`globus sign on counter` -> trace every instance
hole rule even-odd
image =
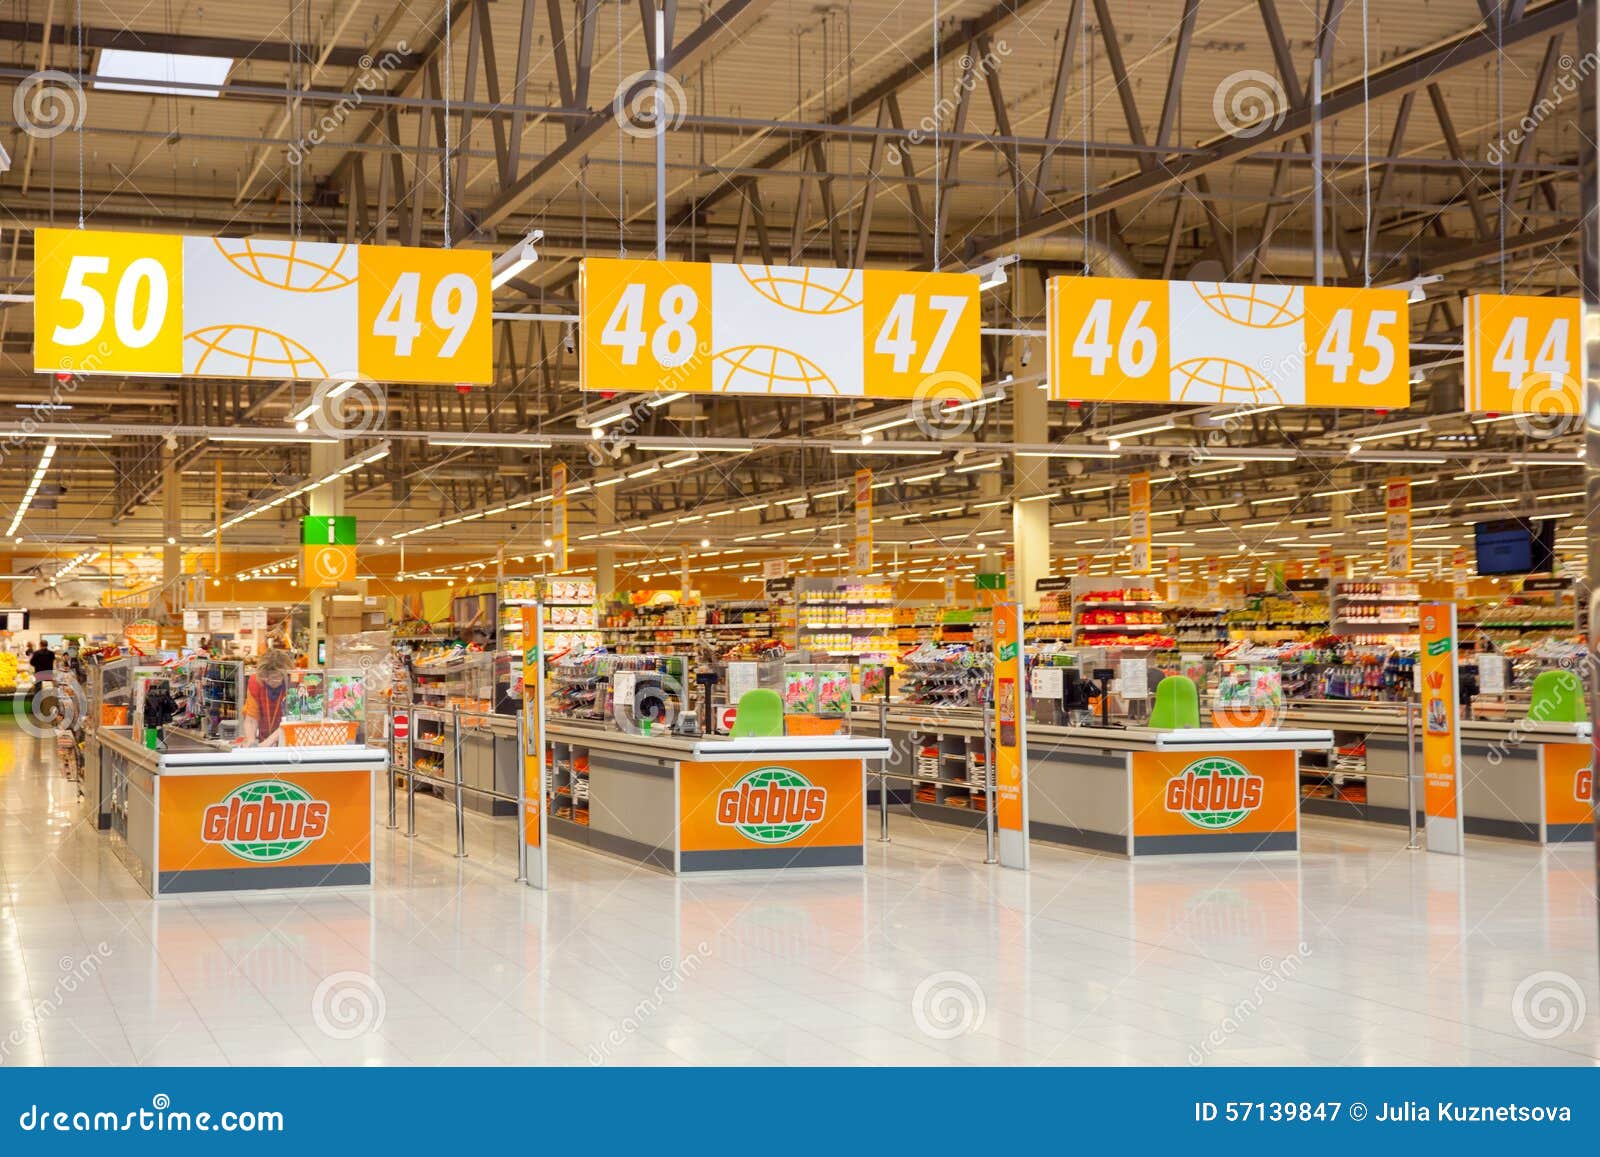
[[[1408,295],[1402,290],[1074,277],[1052,277],[1047,286],[1048,376],[1053,400],[1403,409],[1410,404]]]
[[[1594,752],[1590,742],[1576,743],[1539,743],[1544,797],[1543,810],[1545,844],[1593,839],[1594,809],[1593,778]]]
[[[319,380],[334,383],[329,395],[348,380],[492,383],[491,254],[481,250],[446,250],[248,238],[224,238],[39,228],[35,233],[34,368],[36,372]]]
[[[369,770],[291,771],[268,776],[246,772],[189,774],[165,773],[156,778],[160,795],[156,856],[160,892],[292,886],[309,882],[325,884],[370,884],[373,776]]]
[[[1220,752],[1138,751],[1130,753],[1134,812],[1131,839],[1133,854],[1288,851],[1298,848],[1298,763],[1296,751],[1245,748]]]
[[[679,871],[796,866],[861,865],[865,827],[861,760],[825,758],[776,761],[682,761],[679,765]]]
[[[586,258],[579,279],[582,390],[761,395],[919,398],[931,403],[972,401],[981,393],[979,279],[975,274],[652,261]]]

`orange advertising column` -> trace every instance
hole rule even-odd
[[[547,888],[548,849],[546,835],[547,815],[544,766],[546,757],[544,726],[543,663],[543,602],[522,607],[523,663],[522,768],[522,806],[523,878],[532,887]]]
[[[1027,795],[1026,723],[1024,674],[1023,625],[1018,603],[1000,603],[993,606],[993,745],[998,853],[1001,866],[1028,869],[1029,838]]]
[[[1420,644],[1419,666],[1421,676],[1425,829],[1428,851],[1460,855],[1463,851],[1463,825],[1460,742],[1456,660],[1457,648],[1456,608],[1453,603],[1428,603],[1419,608]]]

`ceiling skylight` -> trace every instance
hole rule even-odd
[[[214,89],[182,87],[186,85],[223,86],[233,63],[233,58],[196,55],[158,53],[106,48],[100,51],[95,70],[97,89],[152,94],[161,94],[214,99],[220,94]],[[156,82],[136,84],[118,83],[124,80]]]

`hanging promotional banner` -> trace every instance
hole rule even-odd
[[[1206,558],[1205,569],[1208,599],[1215,601],[1221,597],[1221,563],[1219,558],[1214,556]]]
[[[543,606],[537,602],[520,608],[523,645],[522,668],[523,703],[522,798],[522,829],[524,849],[524,878],[532,887],[548,887],[548,863],[546,829],[547,812],[545,791],[544,692],[542,656],[543,650]]]
[[[1411,545],[1411,484],[1408,478],[1391,478],[1385,482],[1386,532],[1386,569],[1389,574],[1400,576],[1409,575],[1412,568]]]
[[[993,687],[993,771],[997,799],[988,803],[995,807],[1000,865],[1025,870],[1028,866],[1029,840],[1026,770],[1026,714],[1023,703],[1023,672],[1024,636],[1020,604],[999,602],[992,607]]]
[[[1580,299],[1523,295],[1478,294],[1467,297],[1463,304],[1463,372],[1465,409],[1470,412],[1536,415],[1547,418],[1578,415],[1582,393],[1580,328],[1581,304]]]
[[[863,468],[855,472],[855,513],[854,570],[859,575],[869,575],[872,569],[872,470]]]
[[[429,249],[251,238],[222,238],[39,228],[35,231],[34,372],[313,380],[341,384],[353,380],[492,384],[491,255],[485,251]]]
[[[1334,575],[1335,567],[1333,551],[1329,546],[1319,547],[1317,563],[1319,577],[1331,579]]]
[[[1466,598],[1468,594],[1469,566],[1469,557],[1467,548],[1463,546],[1457,546],[1452,553],[1452,569],[1453,597],[1458,600]]]
[[[979,279],[975,274],[842,269],[585,258],[581,266],[578,291],[581,343],[580,388],[585,390],[799,396],[917,398],[931,403],[973,401],[981,395]]]
[[[309,588],[330,588],[355,579],[357,574],[356,521],[355,516],[305,516],[301,518],[302,548],[299,585]]]
[[[1077,556],[1075,560],[1074,573],[1080,577],[1089,575],[1090,565],[1090,556]]]
[[[1179,547],[1169,545],[1166,549],[1166,571],[1168,591],[1168,601],[1175,602],[1179,601],[1181,588],[1180,571],[1180,560]]]
[[[1245,284],[1065,276],[1051,278],[1047,286],[1048,372],[1052,400],[1404,409],[1410,402],[1408,302],[1405,290]]]
[[[1422,692],[1424,805],[1428,851],[1461,855],[1463,848],[1461,797],[1459,711],[1456,662],[1457,644],[1456,610],[1453,603],[1429,603],[1419,607],[1419,666]]]
[[[552,569],[559,574],[568,568],[568,523],[567,468],[564,463],[556,463],[552,469],[552,500],[551,504],[552,530],[551,537],[553,553]]]
[[[1151,505],[1150,474],[1141,472],[1132,474],[1129,479],[1129,549],[1131,558],[1130,573],[1134,575],[1144,575],[1152,572],[1150,513]]]

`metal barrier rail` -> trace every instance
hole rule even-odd
[[[415,738],[417,705],[413,699],[399,704],[391,702],[387,707],[388,785],[388,830],[398,830],[395,777],[397,773],[405,777],[407,805],[406,838],[413,838],[416,834],[415,811],[415,789],[418,782],[451,792],[456,832],[456,858],[467,858],[464,799],[465,791],[462,751],[462,712],[458,704],[450,708],[451,746],[454,768],[454,778],[432,776],[415,771]],[[402,769],[395,766],[394,716],[402,711],[407,715],[406,764]],[[513,795],[490,788],[472,788],[474,794],[517,805],[517,817],[520,824],[524,803],[521,793]],[[469,710],[467,718],[487,719],[490,713]],[[480,723],[468,725],[468,730],[486,731],[491,730]],[[525,877],[525,869],[521,864],[524,851],[519,851],[519,879]],[[442,715],[441,709],[424,706],[422,710]],[[519,713],[518,739],[523,732]]]
[[[990,712],[983,712],[985,824],[986,852],[984,864],[998,864],[996,843],[995,782]],[[887,781],[891,778],[913,783],[931,783],[970,788],[974,786],[971,780],[947,780],[940,778],[931,779],[922,776],[889,770],[887,756],[879,759],[880,829],[879,842],[889,843]],[[888,740],[888,693],[886,684],[885,694],[879,705],[879,737]]]

